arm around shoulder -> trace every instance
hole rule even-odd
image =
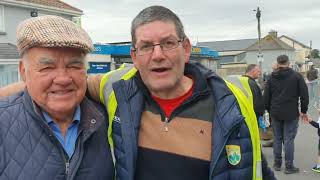
[[[100,83],[103,76],[104,75],[98,74],[96,75],[89,75],[87,78],[87,92],[88,90],[89,95],[94,101],[99,102],[100,102]]]
[[[22,81],[18,82],[15,83],[11,84],[10,84],[4,87],[0,88],[0,97],[2,97],[9,96],[24,90],[25,86],[25,83]]]

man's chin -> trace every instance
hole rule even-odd
[[[47,112],[52,116],[68,116],[72,115],[73,117],[73,114],[76,108],[76,105],[70,105],[64,104],[66,105],[61,104],[60,105],[48,106],[46,109]]]

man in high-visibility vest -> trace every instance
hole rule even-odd
[[[256,118],[251,103],[240,89],[219,77],[213,72],[198,64],[189,63],[191,51],[191,44],[177,15],[167,8],[160,6],[152,6],[144,9],[133,20],[131,29],[132,41],[131,55],[134,65],[124,65],[120,69],[101,76],[92,77],[88,78],[88,90],[92,97],[104,103],[108,112],[109,123],[109,142],[114,149],[117,180],[192,180],[196,179],[203,180],[272,180],[276,179],[265,161],[262,157]]]
[[[265,111],[264,104],[264,100],[262,94],[261,87],[257,84],[256,80],[261,76],[261,71],[260,67],[256,64],[249,64],[246,68],[245,73],[242,77],[247,77],[247,80],[251,90],[252,94],[254,110],[255,111],[258,122],[260,129],[260,133],[261,139],[265,140],[269,140],[273,137],[269,137],[273,134],[271,134],[272,129],[268,127],[266,127],[265,122],[263,119],[264,111]],[[267,147],[265,145],[268,147],[272,146],[272,141],[265,144],[264,143],[263,147]]]
[[[268,168],[265,160],[261,161],[261,153],[258,128],[252,104],[237,87],[230,83],[224,81],[214,73],[197,64],[188,63],[190,56],[191,44],[184,32],[182,23],[173,11],[161,6],[151,6],[141,11],[132,23],[132,45],[131,54],[135,68],[126,65],[114,72],[109,73],[99,78],[89,78],[89,91],[104,103],[107,108],[111,127],[109,128],[110,142],[114,148],[117,175],[120,180],[131,179],[147,180],[167,179],[172,180],[187,179],[206,179],[210,180],[229,179],[275,179],[272,171]],[[98,82],[101,89],[96,88]]]
[[[260,88],[256,81],[261,75],[261,70],[259,66],[255,64],[249,64],[247,67],[243,76],[248,78],[248,82],[252,93],[254,110],[256,114],[257,118],[259,118],[263,116],[264,112],[264,103],[262,93]]]

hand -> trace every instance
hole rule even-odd
[[[300,113],[300,117],[302,121],[303,119],[303,122],[308,123],[310,122],[311,118],[309,118],[307,114],[303,113]]]

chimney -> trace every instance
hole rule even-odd
[[[273,30],[272,29],[269,33],[270,36],[277,38],[277,31]]]

